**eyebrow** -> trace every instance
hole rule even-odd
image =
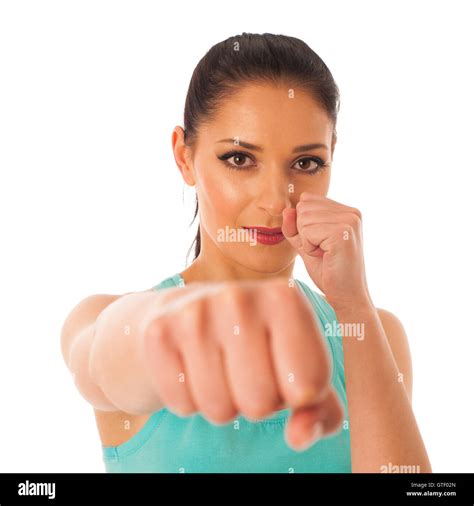
[[[257,151],[262,153],[263,149],[261,147],[241,140],[236,144],[235,143],[235,139],[232,138],[222,139],[215,143],[230,143],[244,147],[248,149]],[[292,152],[295,153],[306,151],[313,149],[321,148],[325,149],[329,151],[328,147],[324,144],[320,143],[311,143],[313,144],[308,144],[295,147]]]

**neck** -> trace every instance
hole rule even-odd
[[[186,285],[192,282],[215,282],[245,280],[267,280],[281,278],[286,280],[292,277],[295,258],[287,265],[281,269],[275,272],[269,272],[264,270],[263,265],[261,270],[257,270],[238,263],[224,255],[214,244],[210,245],[205,241],[199,255],[190,266],[180,273]]]

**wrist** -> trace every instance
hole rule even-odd
[[[369,314],[376,310],[371,298],[367,294],[367,296],[355,298],[348,300],[328,300],[328,302],[336,313],[337,316],[341,314],[348,315],[363,313]]]

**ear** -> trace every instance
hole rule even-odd
[[[181,126],[177,126],[173,129],[172,136],[172,145],[175,161],[180,171],[185,182],[190,186],[195,186],[195,181],[194,168],[192,162],[192,156],[191,158],[192,151],[190,147],[185,145],[184,138],[184,131]]]

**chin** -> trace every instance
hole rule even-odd
[[[238,257],[232,255],[233,260],[244,267],[259,273],[271,275],[272,274],[277,274],[286,268],[294,260],[295,256],[282,253],[260,251],[260,247],[256,246],[253,254],[246,253],[246,254]]]

